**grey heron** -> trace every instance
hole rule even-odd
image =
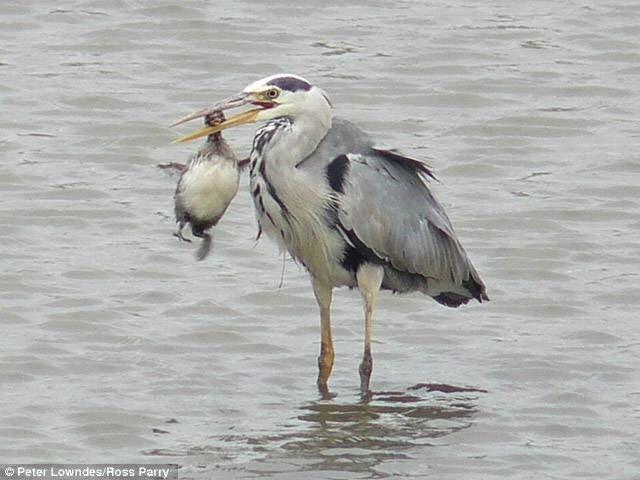
[[[183,229],[189,223],[193,235],[202,239],[202,243],[196,255],[199,260],[203,260],[209,253],[211,242],[211,237],[207,230],[216,225],[237,193],[239,184],[240,170],[238,159],[223,138],[220,132],[210,133],[204,144],[185,166],[178,181],[174,197],[176,221],[179,225],[178,230],[174,235],[182,240],[191,242],[181,234]],[[220,111],[215,111],[205,116],[205,125],[210,126],[221,123],[225,120],[224,113]]]
[[[428,182],[434,175],[427,164],[392,151],[376,148],[373,139],[351,122],[332,116],[332,104],[324,91],[301,77],[289,74],[277,74],[251,83],[241,93],[178,120],[175,125],[206,115],[215,110],[224,110],[249,104],[257,107],[236,115],[218,125],[204,128],[174,141],[183,142],[239,125],[255,122],[266,122],[255,132],[250,159],[250,187],[260,231],[271,237],[308,271],[320,312],[321,338],[317,383],[321,392],[326,393],[335,357],[332,337],[330,308],[333,288],[343,286],[359,289],[364,301],[364,352],[359,368],[361,392],[368,393],[372,368],[371,344],[374,308],[380,289],[401,293],[417,291],[426,294],[444,306],[457,307],[474,299],[480,302],[489,300],[484,284],[460,242],[444,209],[431,193]]]

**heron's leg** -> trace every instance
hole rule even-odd
[[[356,275],[358,286],[364,300],[365,326],[364,351],[362,361],[359,367],[362,394],[368,394],[371,373],[373,364],[371,350],[373,314],[378,293],[380,289],[384,275],[384,270],[381,266],[368,263],[364,263],[358,270]]]
[[[330,309],[332,298],[332,288],[312,277],[312,283],[315,296],[320,310],[321,332],[321,345],[320,354],[318,361],[319,372],[317,382],[318,386],[322,393],[328,393],[327,385],[328,379],[331,373],[334,361],[334,351],[331,328],[330,313]]]

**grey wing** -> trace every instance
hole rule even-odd
[[[458,305],[473,297],[481,301],[487,299],[484,285],[457,237],[449,219],[440,203],[434,198],[426,183],[426,176],[433,176],[427,167],[420,162],[400,156],[392,152],[372,149],[365,153],[347,155],[349,166],[339,203],[338,220],[348,242],[359,242],[391,267],[390,272],[399,275],[403,273],[412,280],[412,289],[419,289],[435,297],[443,293],[451,292],[456,299],[450,302]],[[416,286],[416,276],[425,280]],[[446,304],[449,299],[436,299]]]

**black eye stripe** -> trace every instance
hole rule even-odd
[[[305,91],[309,91],[312,87],[309,83],[304,80],[294,77],[286,76],[274,78],[266,84],[271,85],[278,87],[283,90],[294,92],[300,90]]]

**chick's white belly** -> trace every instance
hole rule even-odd
[[[235,165],[227,163],[221,163],[212,164],[208,162],[204,162],[192,167],[182,178],[183,189],[181,195],[186,209],[192,216],[202,220],[209,219],[216,219],[223,215],[228,206],[235,196],[238,190],[239,178],[239,172]]]

